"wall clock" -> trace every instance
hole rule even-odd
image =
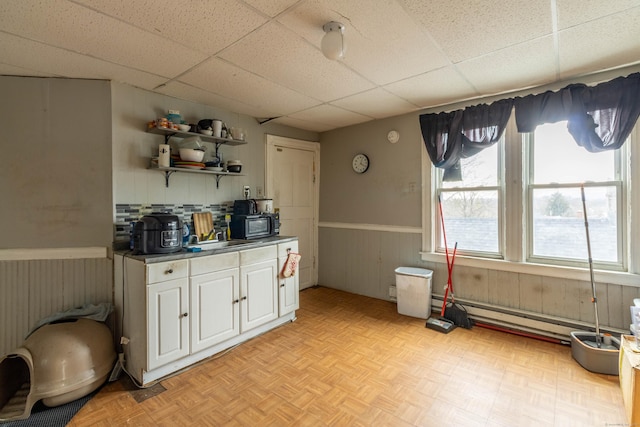
[[[355,172],[360,174],[366,172],[369,166],[369,158],[364,154],[360,153],[360,154],[355,155],[352,161],[352,167]]]

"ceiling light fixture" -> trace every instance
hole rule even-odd
[[[332,60],[342,59],[346,51],[346,45],[344,39],[344,25],[338,22],[332,21],[324,25],[322,29],[326,32],[321,42],[321,49],[325,57]]]

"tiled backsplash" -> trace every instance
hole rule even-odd
[[[208,211],[212,212],[215,230],[220,230],[226,227],[225,214],[233,214],[233,202],[207,205],[191,204],[178,205],[170,204],[153,204],[149,205],[135,204],[116,204],[116,221],[114,225],[114,241],[128,241],[130,237],[129,235],[131,222],[139,220],[142,216],[156,212],[167,213],[171,213],[178,216],[181,221],[189,224],[189,228],[193,230],[192,213],[197,212],[204,212]]]

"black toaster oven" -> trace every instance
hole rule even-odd
[[[262,213],[264,214],[245,215],[234,214],[230,223],[231,237],[234,239],[256,239],[278,235],[280,226],[278,213]]]

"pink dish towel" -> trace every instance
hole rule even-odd
[[[281,274],[282,278],[288,278],[294,276],[296,270],[300,260],[301,259],[301,255],[297,253],[289,252],[287,259],[282,269]]]

